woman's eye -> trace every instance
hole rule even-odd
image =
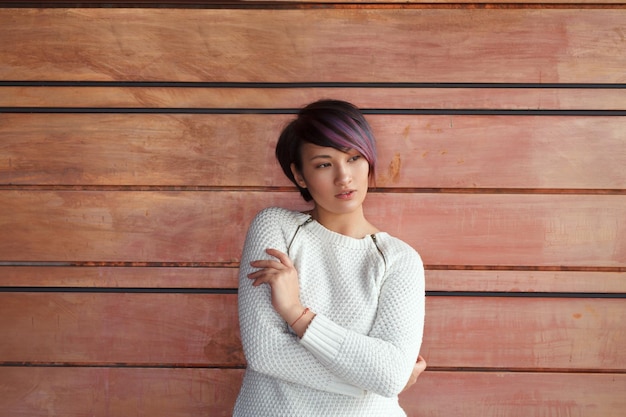
[[[351,162],[355,161],[361,158],[361,155],[356,155],[352,156],[349,160]]]
[[[330,164],[328,163],[325,163],[317,165],[317,168],[324,168],[330,166]]]

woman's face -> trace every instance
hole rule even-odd
[[[305,142],[301,148],[302,169],[299,173],[292,163],[292,170],[299,186],[308,189],[316,205],[316,209],[335,214],[348,214],[358,209],[360,210],[367,193],[369,184],[369,163],[360,152],[353,149],[343,152],[331,147],[324,147]]]

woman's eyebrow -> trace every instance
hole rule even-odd
[[[312,161],[316,159],[331,159],[331,157],[330,155],[326,155],[320,154],[322,155],[315,155],[308,160]]]

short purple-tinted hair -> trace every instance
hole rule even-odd
[[[370,126],[359,109],[351,103],[338,100],[321,100],[310,104],[300,110],[296,118],[288,124],[280,134],[275,151],[276,157],[284,173],[298,188],[305,201],[311,201],[312,197],[307,189],[298,185],[291,170],[292,162],[298,170],[302,170],[301,149],[302,144],[306,142],[325,147],[331,147],[346,152],[351,149],[355,149],[362,154],[369,164],[369,178],[374,178],[377,158],[376,147],[376,142]]]

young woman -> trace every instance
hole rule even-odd
[[[255,217],[248,232],[242,255],[239,285],[239,316],[242,341],[248,366],[233,414],[238,417],[291,416],[297,417],[320,416],[406,416],[398,403],[398,394],[414,381],[427,365],[418,354],[421,345],[425,310],[423,265],[419,256],[408,244],[381,231],[365,218],[363,206],[370,180],[374,177],[376,161],[375,141],[368,123],[356,107],[344,101],[324,100],[307,105],[282,132],[276,147],[276,156],[285,174],[297,186],[304,200],[313,202],[312,211],[303,213],[275,207],[264,209]]]

